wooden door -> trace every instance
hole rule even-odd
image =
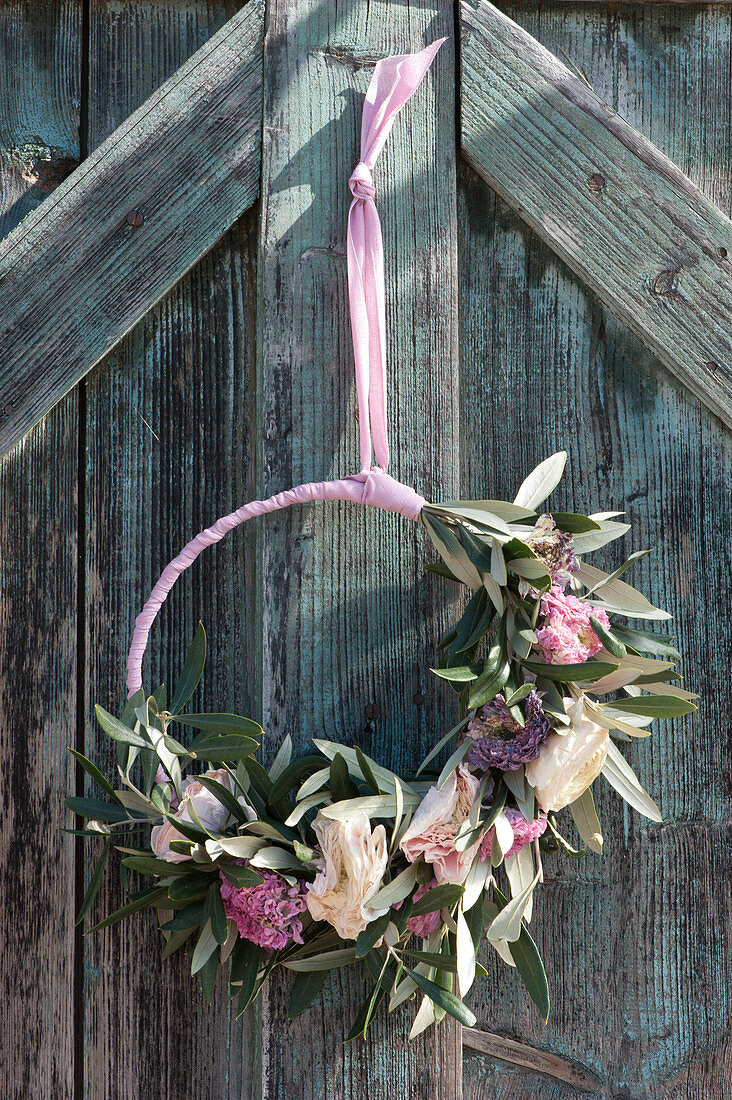
[[[587,1094],[626,1100],[726,1097],[730,1090],[730,789],[729,779],[730,433],[630,335],[456,154],[456,10],[444,0],[336,4],[272,0],[265,38],[264,142],[260,201],[107,358],[2,461],[0,771],[2,777],[3,957],[6,1095],[74,1098],[445,1098],[562,1100]],[[161,963],[153,920],[84,939],[72,923],[88,874],[61,800],[77,783],[65,746],[76,743],[103,760],[91,719],[95,700],[114,709],[121,697],[123,660],[134,615],[162,566],[191,533],[238,503],[302,480],[347,472],[357,449],[345,283],[346,180],[357,153],[359,105],[376,57],[451,36],[433,72],[399,122],[377,171],[386,250],[395,473],[429,497],[507,495],[530,466],[561,446],[571,452],[565,506],[629,509],[637,545],[659,548],[638,566],[638,579],[657,602],[675,609],[687,681],[705,694],[697,718],[666,723],[651,740],[631,746],[632,764],[659,802],[667,824],[655,827],[629,815],[611,794],[602,799],[606,857],[552,862],[534,924],[550,978],[552,1016],[544,1027],[511,973],[493,959],[473,998],[479,1029],[462,1034],[448,1025],[407,1047],[408,1011],[390,1016],[365,1044],[343,1046],[337,1033],[360,1001],[354,981],[337,973],[310,1013],[286,1025],[286,982],[274,984],[258,1012],[234,1021],[223,984],[208,1008],[181,960]],[[169,680],[200,616],[208,627],[212,655],[201,702],[260,714],[272,749],[289,729],[301,746],[324,729],[399,767],[414,762],[451,719],[446,695],[429,676],[432,648],[449,611],[422,573],[423,541],[394,518],[335,505],[277,517],[224,543],[192,570],[164,613],[151,650],[155,671]],[[0,0],[0,220],[6,233],[241,5],[223,0]],[[704,5],[566,3],[503,5],[508,15],[584,75],[606,101],[662,149],[727,213],[730,209],[730,8]],[[98,905],[113,907],[121,890],[111,881]]]

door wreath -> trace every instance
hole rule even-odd
[[[384,257],[372,172],[398,111],[415,92],[441,44],[439,40],[421,52],[378,61],[364,101],[360,161],[352,174],[347,239],[349,294],[359,410],[361,470],[342,480],[302,485],[238,509],[195,537],[165,569],[136,621],[128,662],[128,700],[119,719],[98,705],[98,722],[118,748],[118,788],[90,760],[73,754],[107,799],[69,797],[66,804],[87,820],[82,835],[106,840],[78,915],[83,921],[94,903],[112,845],[122,853],[122,867],[152,880],[90,932],[152,907],[161,925],[164,959],[185,948],[210,1000],[220,965],[228,964],[230,988],[239,1015],[256,999],[274,968],[296,972],[290,1000],[291,1019],[312,1004],[331,968],[358,966],[367,984],[367,994],[346,1038],[362,1037],[382,1004],[389,1010],[421,995],[410,1039],[450,1013],[468,1027],[476,1020],[464,1001],[477,975],[486,973],[476,957],[484,940],[518,973],[544,1019],[549,1015],[548,979],[528,928],[545,856],[562,849],[574,857],[602,852],[603,840],[591,787],[600,774],[632,807],[655,822],[662,818],[615,743],[648,736],[651,721],[694,711],[693,694],[677,684],[679,654],[668,635],[632,624],[671,618],[620,577],[646,550],[634,554],[608,575],[585,558],[630,530],[615,511],[589,515],[544,511],[544,502],[560,481],[567,456],[562,452],[541,463],[522,483],[513,501],[471,500],[432,504],[388,474]],[[267,770],[255,757],[262,728],[248,716],[186,711],[204,669],[207,635],[200,624],[170,699],[163,685],[150,694],[143,689],[142,663],[152,623],[176,580],[204,549],[246,520],[293,505],[339,498],[394,511],[424,526],[442,561],[425,566],[471,594],[457,625],[438,642],[434,672],[458,697],[461,719],[434,746],[412,776],[398,776],[354,747],[317,738],[314,753],[295,758],[287,737]],[[581,841],[579,848],[564,837],[558,814],[568,808]],[[182,727],[196,731],[191,741],[174,735]]]

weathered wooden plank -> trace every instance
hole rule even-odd
[[[675,381],[501,200],[485,194],[481,181],[465,167],[459,193],[464,491],[510,493],[517,471],[562,445],[570,451],[569,481],[556,506],[629,508],[634,538],[616,554],[655,545],[657,552],[637,567],[636,581],[673,612],[687,680],[705,693],[698,717],[659,725],[651,740],[629,748],[631,761],[670,824],[655,828],[623,809],[614,793],[600,788],[599,808],[606,835],[606,858],[578,864],[551,861],[531,926],[548,968],[553,1005],[548,1027],[544,1027],[512,974],[490,961],[492,994],[478,1010],[481,1026],[569,1060],[599,1078],[598,1096],[720,1100],[730,1092],[729,1019],[730,958],[729,883],[730,745],[718,732],[724,727],[732,656],[718,641],[730,602],[730,546],[722,534],[731,528],[732,442],[728,431]],[[729,211],[732,176],[728,135],[730,22],[729,10],[572,8],[538,5],[509,9],[531,34],[586,73],[596,90],[674,159],[714,201]],[[565,1100],[586,1095],[528,1071],[495,1064],[486,1056],[470,1052],[465,1060],[465,1095],[472,1100]]]
[[[119,709],[124,697],[124,664],[134,617],[163,566],[195,532],[245,499],[251,441],[248,430],[253,370],[256,224],[251,214],[227,234],[88,379],[86,522],[87,692],[85,710],[90,751],[96,759],[114,763],[94,725],[93,702]],[[162,963],[160,935],[152,918],[110,929],[85,941],[84,1096],[91,1100],[128,1096],[228,1100],[249,1100],[257,1095],[256,1019],[233,1020],[226,986],[221,982],[211,1008],[204,1001],[186,955]],[[146,1],[128,5],[92,0],[90,16],[90,145],[94,146],[224,23],[231,5],[195,0],[163,5]],[[245,540],[236,536],[211,553],[180,583],[152,636],[145,682],[174,679],[200,617],[209,635],[209,658],[200,700],[202,707],[247,710]],[[98,912],[108,911],[121,901],[119,889],[110,882],[98,902]]]
[[[347,474],[359,468],[345,261],[346,219],[350,198],[347,181],[357,157],[363,96],[377,57],[422,48],[425,43],[453,31],[452,5],[445,0],[328,4],[312,0],[273,0],[269,8],[265,55],[265,104],[258,330],[259,496],[308,479]],[[427,672],[446,613],[444,593],[420,574],[423,543],[418,531],[395,516],[332,505],[270,516],[259,529],[261,635],[254,645],[269,753],[290,730],[302,749],[315,734],[357,744],[392,766],[413,766],[450,719],[449,703]],[[419,92],[400,115],[374,173],[385,239],[393,472],[433,499],[457,492],[457,424],[455,224],[454,44],[445,44]],[[354,1018],[366,991],[343,971],[328,980],[323,1001],[289,1027],[284,1024],[290,982],[285,976],[271,987],[263,1007],[263,1094],[266,1098],[419,1097],[455,1100],[460,1094],[459,1036],[448,1026],[408,1047],[406,1039],[413,1008],[377,1022],[368,1043],[342,1044],[341,1034]]]
[[[462,148],[466,159],[670,370],[723,421],[732,425],[732,342],[729,319],[732,311],[732,222],[664,155],[603,102],[599,95],[526,32],[484,0],[462,0]]]
[[[264,0],[251,0],[242,11],[112,133],[39,210],[29,215],[0,248],[0,454],[4,452],[150,310],[252,203],[258,192],[261,134],[261,54]],[[116,64],[134,67],[135,51]]]
[[[0,817],[0,987],[4,1016],[0,1042],[3,1090],[8,1097],[72,1097],[74,1088],[75,895],[75,839],[59,831],[71,823],[62,798],[74,789],[75,771],[65,747],[76,740],[77,484],[77,400],[72,394],[0,464],[0,779],[2,810]],[[0,3],[0,52],[4,62],[0,87],[0,234],[9,231],[22,213],[34,208],[51,187],[53,171],[80,158],[75,113],[79,94],[81,5],[77,0],[59,0],[39,10],[33,3]]]

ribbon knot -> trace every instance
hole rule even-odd
[[[376,189],[373,183],[372,174],[368,166],[361,160],[357,165],[349,180],[349,187],[354,200],[365,203],[369,199],[375,199]]]

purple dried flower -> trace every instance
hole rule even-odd
[[[564,588],[572,579],[573,574],[579,567],[579,561],[573,549],[573,540],[571,535],[558,529],[552,515],[544,514],[539,517],[535,526],[525,540],[526,543],[546,566],[552,584]],[[522,581],[520,588],[535,597],[539,591]]]
[[[467,732],[473,743],[468,752],[468,764],[485,770],[496,768],[505,771],[516,770],[520,765],[535,760],[551,729],[551,720],[542,710],[540,694],[533,688],[522,704],[525,725],[521,726],[510,713],[503,694],[497,694],[492,701],[475,712],[468,723]]]
[[[269,950],[283,949],[293,942],[302,943],[302,921],[299,915],[306,911],[306,882],[301,880],[294,886],[290,886],[281,876],[270,870],[256,868],[257,873],[262,875],[264,881],[256,886],[236,888],[221,874],[220,890],[227,918],[234,920],[241,936]]]

